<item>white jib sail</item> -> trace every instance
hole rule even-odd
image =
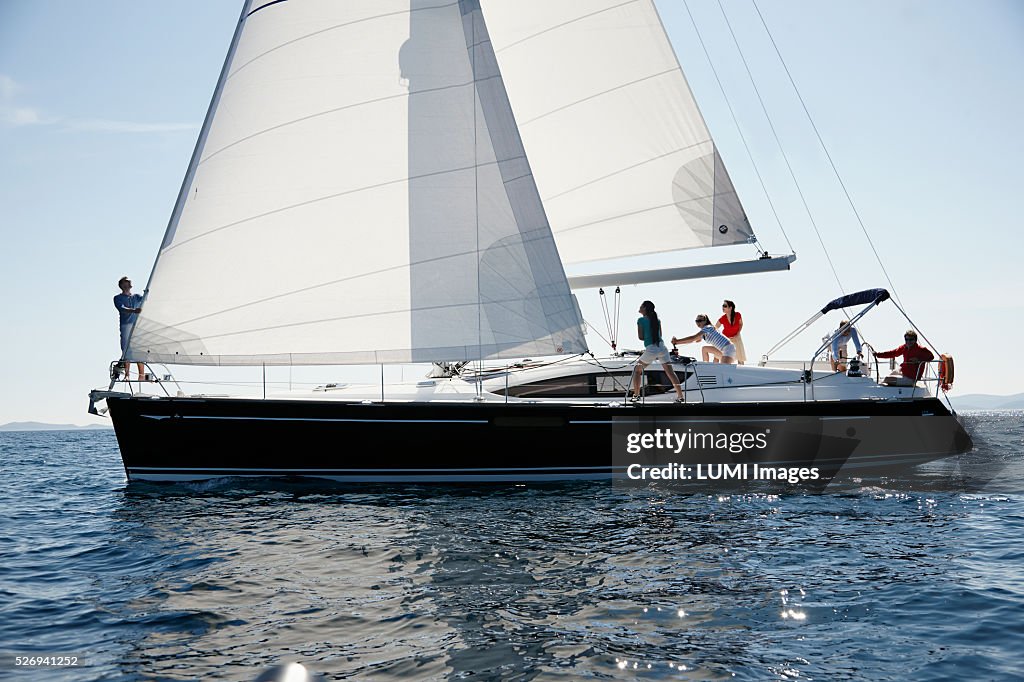
[[[186,364],[344,364],[416,362],[573,353],[586,350],[579,319],[511,112],[477,0],[250,0],[246,7],[200,141],[151,278],[144,307],[131,338],[127,359]]]
[[[753,236],[744,211],[686,81],[651,0],[588,0],[584,2],[542,0],[482,0],[493,45],[562,260],[568,264],[686,249],[745,243]]]

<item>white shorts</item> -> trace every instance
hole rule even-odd
[[[733,343],[729,343],[724,349],[719,349],[715,346],[709,344],[704,348],[714,351],[720,352],[723,357],[730,357],[736,360],[736,347]]]
[[[663,342],[662,343],[646,346],[645,350],[638,360],[645,365],[649,365],[655,362],[670,363],[670,359],[668,351]]]

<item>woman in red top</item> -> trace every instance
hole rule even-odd
[[[735,358],[738,364],[745,364],[746,357],[742,339],[740,333],[743,326],[742,314],[735,310],[735,305],[733,301],[725,300],[722,307],[724,313],[715,325],[716,330],[722,327],[722,333],[733,343],[736,348],[736,353]]]

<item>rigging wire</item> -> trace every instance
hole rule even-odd
[[[613,351],[617,351],[617,346],[621,305],[621,288],[616,286],[612,311],[610,312],[605,292],[603,287],[599,288],[599,297],[606,326],[609,336],[608,340],[598,334],[606,343],[608,343]]]
[[[766,185],[751,151],[748,142],[741,129],[735,112],[725,91],[724,86],[712,61],[708,50],[688,4],[687,0],[683,0],[683,4],[693,25],[700,44],[721,92],[724,98],[738,132],[766,198],[772,213],[783,235],[791,253],[795,252],[775,207],[767,190]]]
[[[614,294],[614,330],[612,340],[617,343],[618,337],[621,306],[621,287],[617,285]]]
[[[846,292],[824,241],[790,161],[768,112],[762,96],[754,79],[747,60],[743,52],[721,0],[718,0],[718,5],[730,34],[758,100],[770,129],[776,142],[812,227],[825,254],[827,261],[842,294]]]
[[[610,339],[606,339],[598,333],[605,342],[609,344],[614,352],[616,349],[616,339],[614,338],[614,334],[606,296],[604,289],[602,286],[599,290],[599,298],[605,323]]]
[[[896,291],[895,287],[873,242],[845,184],[816,126],[804,100],[783,58],[776,42],[765,20],[756,0],[751,0],[754,7],[792,86],[821,147],[824,152],[854,214],[857,221],[885,277],[891,292],[896,301],[902,303]]]
[[[938,348],[925,336],[923,332],[913,321],[902,307],[897,301],[893,301],[893,303],[900,312],[910,324],[913,329],[917,331],[919,335],[932,350],[937,354],[939,353]]]
[[[600,333],[595,326],[584,320],[584,322],[588,324],[589,328],[594,331],[595,334],[603,341],[614,349],[615,347],[609,339],[607,339],[602,335]]]

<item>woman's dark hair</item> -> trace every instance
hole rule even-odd
[[[650,300],[646,300],[641,303],[641,308],[645,317],[649,320],[651,328],[652,339],[654,344],[662,342],[661,333],[661,324],[655,309],[655,305]]]
[[[736,312],[735,302],[727,299],[722,302],[731,309],[728,315],[728,319],[730,325],[734,324],[734,316]]]

